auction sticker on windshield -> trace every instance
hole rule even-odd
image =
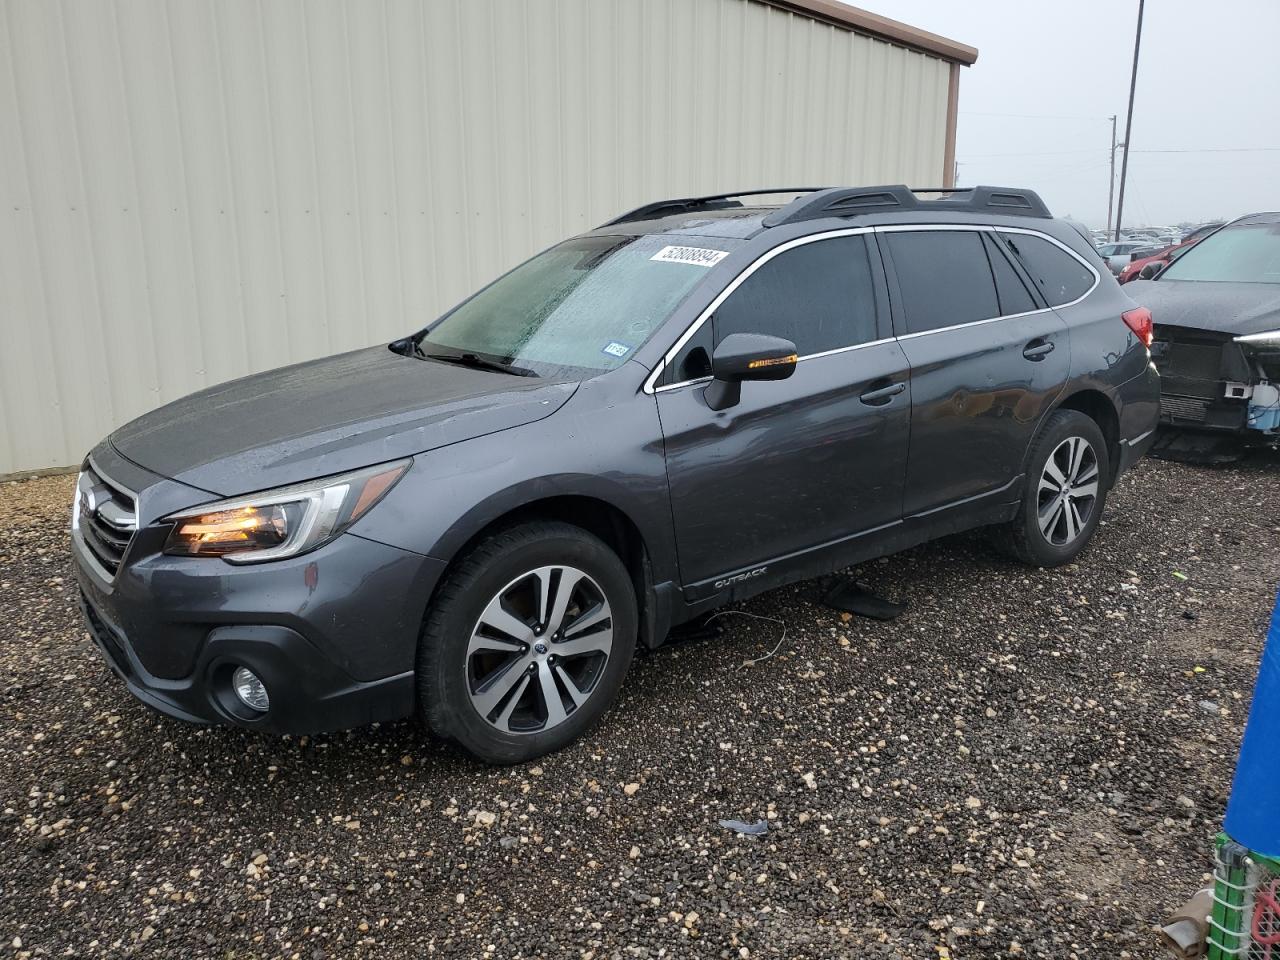
[[[679,263],[708,267],[713,266],[729,254],[725,251],[693,247],[667,245],[649,259],[656,261]]]

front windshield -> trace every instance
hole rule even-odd
[[[585,236],[562,242],[509,272],[434,324],[420,341],[421,351],[428,356],[442,347],[451,356],[466,354],[550,377],[575,377],[613,369],[626,362],[665,320],[694,285],[707,276],[708,269],[743,242],[718,238],[677,238],[658,236]]]
[[[1280,223],[1241,223],[1223,228],[1201,240],[1172,262],[1161,275],[1160,279],[1220,282],[1280,283]]]

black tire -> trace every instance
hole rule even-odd
[[[637,603],[631,578],[618,556],[601,540],[580,528],[563,522],[535,521],[501,531],[476,544],[448,572],[427,613],[419,642],[416,671],[419,717],[433,734],[453,741],[483,761],[494,764],[522,763],[566,746],[596,724],[616,698],[634,653],[638,622]],[[532,732],[508,733],[486,719],[472,700],[472,665],[468,652],[472,634],[487,606],[509,585],[538,568],[566,564],[586,574],[603,595],[611,611],[612,645],[602,666],[598,667],[585,701],[575,708],[566,691],[567,718],[548,729]],[[538,666],[528,668],[536,678]]]
[[[1030,451],[1022,501],[1015,519],[993,530],[993,540],[1005,553],[1027,564],[1042,567],[1056,567],[1073,561],[1089,543],[1103,513],[1111,475],[1111,467],[1105,438],[1096,422],[1083,413],[1072,410],[1060,410],[1051,414],[1035,438]],[[1046,508],[1052,513],[1054,496],[1048,489],[1042,494],[1041,485],[1050,457],[1057,455],[1060,463],[1062,445],[1073,438],[1083,440],[1088,444],[1097,469],[1097,490],[1086,520],[1066,542],[1056,542],[1041,529],[1041,508]],[[1068,518],[1063,518],[1049,531],[1066,538]],[[1070,523],[1078,519],[1078,513],[1071,516]]]

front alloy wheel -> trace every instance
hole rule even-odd
[[[591,532],[561,521],[535,520],[495,532],[474,545],[453,563],[430,601],[420,638],[417,661],[418,709],[431,732],[456,742],[486,762],[505,764],[526,761],[566,746],[597,723],[617,697],[634,652],[638,633],[638,608],[633,577],[614,550]]]
[[[509,582],[490,600],[472,631],[467,651],[467,683],[471,704],[486,722],[507,734],[542,733],[565,722],[593,694],[608,663],[613,644],[612,608],[600,586],[584,571],[564,564],[539,567]]]
[[[1040,531],[1048,542],[1059,547],[1067,546],[1080,537],[1089,524],[1098,499],[1100,473],[1097,453],[1088,440],[1078,436],[1071,436],[1061,441],[1046,461],[1039,483],[1037,513]]]

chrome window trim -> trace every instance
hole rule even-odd
[[[1024,234],[1041,238],[1060,248],[1090,272],[1094,279],[1093,283],[1080,297],[1058,305],[1013,314],[1001,315],[915,333],[910,333],[807,355],[798,358],[797,362],[847,352],[881,344],[894,340],[906,340],[986,324],[1000,320],[1031,316],[1073,306],[1083,301],[1094,292],[1101,281],[1100,273],[1078,253],[1059,240],[1041,231],[1023,227],[999,226],[988,224],[894,224],[832,230],[796,238],[765,252],[735,277],[697,317],[664,355],[643,383],[643,393],[654,394],[710,381],[712,377],[702,377],[657,387],[656,383],[670,363],[716,309],[758,268],[780,253],[808,243],[830,238],[871,233],[957,231]]]
[[[859,350],[892,342],[898,338],[889,337],[844,347],[814,353],[797,357],[797,364],[806,361]],[[695,384],[700,384],[709,382],[714,378],[707,376],[656,387],[653,392],[659,393]],[[657,372],[661,373],[661,366]]]
[[[766,251],[746,267],[718,294],[681,335],[663,356],[662,360],[644,381],[643,392],[653,394],[657,391],[656,382],[667,366],[713,313],[743,282],[768,261],[788,250],[810,243],[838,237],[868,234],[874,232],[874,227],[844,228],[802,236],[778,245]],[[708,377],[667,385],[662,389],[671,389],[689,384],[712,379]]]
[[[1021,227],[1007,227],[1002,226],[985,228],[997,233],[1003,232],[1029,235],[1045,239],[1065,252],[1091,273],[1094,278],[1093,284],[1080,296],[1072,300],[1056,305],[1051,305],[1048,309],[1055,309],[1073,306],[1081,302],[1094,292],[1101,281],[1101,274],[1086,260],[1077,252],[1059,240],[1043,232]]]
[[[1033,236],[1043,239],[1060,248],[1088,270],[1093,277],[1093,282],[1083,294],[1075,299],[1053,306],[1011,314],[1003,314],[919,332],[902,334],[896,339],[905,340],[989,323],[999,320],[1012,319],[1050,312],[1056,309],[1073,306],[1081,302],[1094,292],[1102,279],[1097,270],[1074,251],[1057,239],[1040,231],[1024,228],[986,225],[948,224],[918,226],[912,225],[891,225],[874,228],[876,233],[904,232],[965,231],[995,233],[1006,232]]]

